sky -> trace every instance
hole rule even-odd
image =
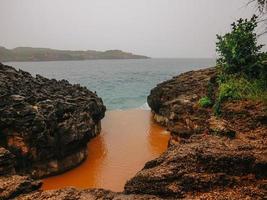
[[[14,48],[19,46],[42,47],[59,49],[78,50],[102,50],[118,49],[138,54],[159,58],[208,58],[216,56],[215,50],[216,34],[223,34],[230,30],[230,24],[234,21],[241,17],[251,17],[255,10],[254,6],[246,6],[248,0],[0,0],[0,45],[9,48]],[[267,44],[267,35],[260,38],[260,43]]]

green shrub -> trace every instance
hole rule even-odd
[[[261,52],[263,45],[257,45],[257,34],[255,33],[255,29],[258,24],[256,14],[249,20],[245,19],[240,19],[235,23],[232,24],[232,32],[228,33],[223,36],[217,35],[218,42],[216,44],[216,50],[219,54],[219,58],[217,59],[217,63],[222,73],[229,74],[238,74],[242,73],[250,78],[258,78],[263,74],[267,74],[267,65],[263,62],[267,55]]]
[[[202,97],[199,101],[200,102],[198,102],[200,106],[206,108],[212,106],[212,102],[209,97],[205,96],[206,97]]]
[[[217,98],[214,105],[214,111],[217,116],[221,114],[221,105],[224,101],[229,100],[233,100],[242,98],[241,97],[239,91],[235,84],[234,84],[231,82],[225,82],[227,83],[222,83],[219,85],[218,94]]]
[[[261,100],[265,102],[267,101],[267,79],[255,79],[249,80],[241,76],[242,77],[232,76],[221,76],[220,83],[219,85],[217,97],[214,106],[214,110],[216,115],[220,115],[221,111],[221,105],[224,101],[231,100],[247,99],[256,100]]]
[[[240,19],[235,23],[233,23],[231,32],[221,36],[217,35],[218,41],[216,44],[216,50],[220,56],[217,60],[217,77],[218,91],[213,108],[216,115],[221,115],[221,105],[224,101],[231,100],[247,99],[258,100],[262,100],[266,102],[267,96],[267,53],[261,52],[263,45],[257,45],[257,36],[254,29],[258,26],[257,17],[254,15],[250,20],[246,19]]]

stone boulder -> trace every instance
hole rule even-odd
[[[79,85],[73,85],[65,80],[57,81],[53,79],[48,79],[41,76],[32,77],[29,73],[6,65],[0,64],[0,145],[9,150],[16,157],[16,170],[21,173],[29,173],[35,177],[42,177],[63,172],[74,167],[80,163],[86,158],[87,152],[87,142],[99,133],[101,128],[100,121],[103,117],[106,109],[101,99],[94,93]]]
[[[207,94],[207,89],[209,88],[211,94],[215,89],[213,86],[216,81],[216,72],[215,68],[209,68],[196,71],[192,71],[184,73],[169,80],[159,84],[151,90],[150,94],[147,99],[147,101],[153,113],[156,114],[155,117],[160,124],[167,125],[175,120],[179,120],[179,116],[183,117],[185,114],[190,115],[194,110],[193,106],[197,103],[199,99]]]

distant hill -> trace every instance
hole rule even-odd
[[[42,48],[20,47],[19,47],[12,49],[7,49],[4,47],[0,47],[0,62],[17,61],[45,61],[68,60],[79,60],[102,59],[144,59],[148,58],[148,57],[140,55],[135,55],[131,53],[121,51],[121,50],[96,51],[92,50],[84,51],[57,50],[56,49]]]

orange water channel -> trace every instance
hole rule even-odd
[[[61,175],[51,177],[44,179],[44,183],[42,189],[46,190],[51,189],[57,189],[72,186],[80,188],[100,188],[109,189],[115,191],[122,191],[125,183],[140,170],[141,170],[146,162],[157,157],[166,150],[169,137],[169,134],[161,127],[153,122],[150,111],[142,110],[128,110],[126,111],[113,111],[107,112],[105,117],[102,121],[102,131],[100,135],[90,141],[88,145],[88,158],[79,166]]]

